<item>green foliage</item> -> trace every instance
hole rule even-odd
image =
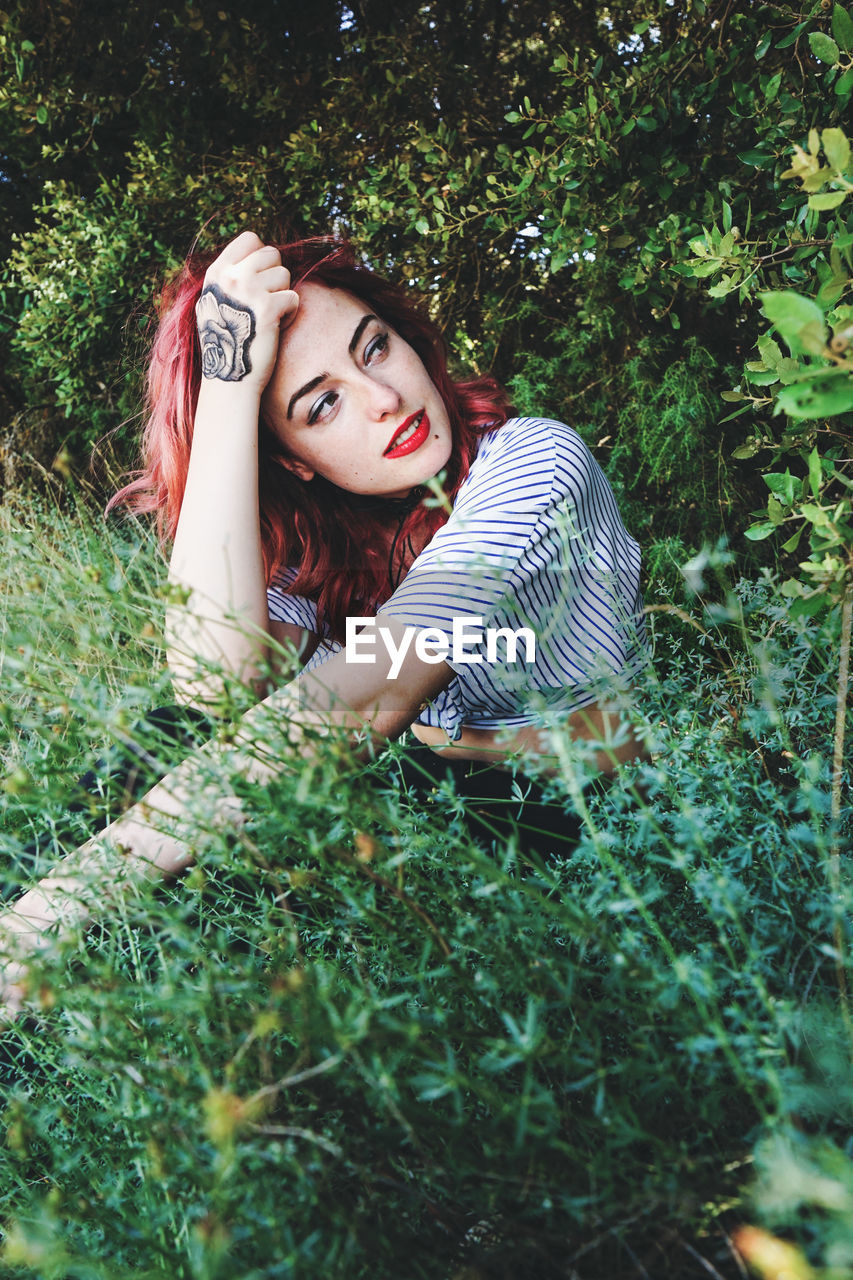
[[[160,279],[204,227],[204,243],[216,243],[247,224],[266,234],[334,227],[354,235],[368,258],[424,291],[466,362],[510,380],[523,407],[569,418],[611,453],[617,485],[637,496],[637,513],[660,535],[715,540],[721,515],[735,534],[759,500],[762,451],[780,442],[764,423],[766,407],[817,414],[846,404],[846,381],[835,367],[801,391],[790,357],[767,343],[747,365],[744,389],[725,394],[756,416],[744,445],[741,421],[721,429],[713,404],[760,333],[757,294],[796,293],[815,270],[822,313],[831,301],[842,333],[848,244],[824,244],[816,220],[844,217],[846,142],[832,116],[847,104],[845,18],[786,5],[718,15],[714,6],[647,3],[611,7],[608,18],[541,5],[499,6],[487,33],[467,8],[415,7],[393,36],[368,6],[330,40],[310,23],[289,34],[304,61],[299,83],[281,71],[288,53],[262,9],[242,28],[207,7],[158,17],[163,44],[131,52],[125,45],[131,13],[116,15],[104,42],[126,61],[127,100],[107,75],[100,98],[73,120],[67,109],[89,53],[87,26],[77,22],[64,57],[74,5],[52,12],[7,14],[2,37],[13,53],[4,109],[23,131],[50,133],[36,169],[48,183],[19,229],[1,288],[10,356],[7,393],[21,409],[17,434],[25,451],[35,406],[55,406],[54,453],[63,441],[76,457],[133,412],[139,398],[140,341]],[[827,124],[795,156],[812,208],[781,188],[792,135],[820,110]],[[798,68],[813,35],[836,43],[838,62]],[[811,417],[795,443],[814,448],[821,418]],[[203,82],[209,108],[200,122],[192,104]],[[269,58],[250,67],[248,50],[254,38]],[[477,53],[486,34],[495,46],[491,63]],[[216,47],[215,85],[202,56]],[[248,119],[243,102],[251,76],[254,114]],[[79,148],[71,170],[63,133]],[[840,492],[837,466],[825,492]],[[768,389],[777,375],[782,399]]]
[[[285,23],[263,4],[241,22],[207,3],[158,15],[140,46],[135,6],[108,15],[96,31],[71,1],[42,11],[13,6],[1,24],[9,71],[0,109],[15,127],[21,156],[37,137],[44,143],[39,159],[28,153],[26,173],[53,184],[28,217],[17,217],[18,239],[5,276],[5,327],[17,358],[8,393],[21,409],[46,387],[60,412],[55,435],[79,455],[132,409],[138,389],[136,332],[121,338],[127,313],[149,312],[153,283],[205,226],[211,242],[246,224],[271,237],[286,224],[298,230],[336,228],[353,234],[368,258],[424,291],[449,334],[463,334],[465,358],[507,380],[528,378],[526,363],[553,357],[550,377],[538,377],[539,410],[590,423],[622,458],[637,450],[631,429],[661,371],[708,352],[695,394],[674,379],[678,423],[697,420],[693,458],[663,459],[655,433],[643,433],[657,453],[631,470],[647,479],[657,527],[683,535],[683,515],[667,490],[718,492],[736,528],[754,501],[754,482],[726,476],[727,436],[722,440],[707,406],[755,336],[755,316],[719,325],[720,307],[732,316],[732,289],[747,234],[762,235],[780,220],[775,171],[790,131],[824,105],[823,74],[834,77],[829,113],[846,104],[844,52],[837,67],[799,74],[809,35],[825,33],[842,49],[843,18],[787,4],[733,12],[700,2],[674,5],[655,0],[608,6],[497,3],[491,10],[439,3],[398,7],[392,32],[382,5],[363,5],[349,16],[333,6]],[[93,285],[56,281],[56,262],[80,263],[80,253],[58,253],[64,243],[96,246]],[[649,342],[656,348],[646,379],[624,385],[621,367]],[[701,264],[690,249],[720,217],[724,224]],[[105,76],[93,91],[87,67],[106,52]],[[571,387],[561,375],[561,351],[570,348]],[[72,329],[59,305],[70,296],[77,308]],[[28,189],[20,176],[8,185],[23,199]]]
[[[750,1194],[762,1221],[775,1232],[795,1232],[806,1248],[798,1248],[764,1232],[751,1229],[740,1233],[745,1239],[739,1245],[759,1276],[773,1277],[782,1262],[795,1280],[844,1280],[853,1265],[853,1239],[851,1207],[853,1196],[853,1163],[846,1135],[850,1129],[851,1109],[848,1044],[834,1008],[814,1006],[790,1028],[791,1056],[783,1074],[783,1114],[777,1127],[760,1141],[756,1153],[756,1174]]]
[[[130,322],[135,281],[125,282],[125,263],[132,258],[145,270],[146,233],[141,230],[139,213],[128,197],[117,210],[105,191],[90,200],[47,184],[43,211],[49,215],[28,238],[25,251],[18,245],[9,260],[22,296],[22,310],[10,339],[10,357],[20,371],[30,405],[39,404],[47,394],[65,418],[87,419],[92,441],[137,409],[141,396],[140,382],[128,372],[120,375],[113,360],[117,334]],[[153,287],[155,272],[148,265],[149,287]]]
[[[66,421],[61,435],[79,449],[80,435],[91,445],[122,420],[136,420],[142,393],[142,346],[151,324],[160,281],[180,264],[181,254],[160,239],[158,223],[168,224],[184,245],[197,238],[201,247],[238,233],[246,217],[271,218],[272,210],[254,158],[234,153],[229,172],[213,190],[188,168],[191,157],[167,139],[156,151],[139,142],[127,158],[131,168],[121,179],[104,180],[90,196],[75,193],[70,184],[46,185],[35,228],[15,241],[8,263],[21,310],[9,339],[9,352],[31,410],[49,396]],[[127,355],[123,368],[116,364],[117,344]],[[206,235],[197,236],[199,221],[211,224]],[[192,213],[187,213],[187,198],[197,192]]]
[[[660,486],[678,503],[701,502],[708,506],[709,475],[702,462],[718,417],[718,403],[709,379],[709,371],[714,369],[713,357],[694,340],[688,339],[675,359],[659,362],[650,342],[641,342],[639,352],[625,364],[626,391],[619,414],[620,431],[613,461],[618,473],[625,473],[629,488]]]
[[[571,422],[597,453],[617,494],[626,522],[647,552],[652,540],[686,538],[694,546],[719,535],[721,521],[739,498],[738,487],[725,466],[719,420],[719,382],[725,378],[713,354],[694,339],[640,338],[636,350],[626,349],[614,334],[603,334],[599,325],[586,324],[555,329],[534,353],[524,353],[509,388],[518,413],[536,413],[544,403],[551,415]],[[584,386],[593,358],[598,360],[597,376]],[[665,505],[667,519],[661,524],[658,512]]]
[[[802,1019],[835,999],[837,971],[831,940],[836,907],[849,915],[851,887],[845,879],[838,904],[828,890],[824,866],[837,830],[830,813],[830,741],[837,637],[830,618],[816,645],[810,620],[791,618],[769,583],[739,586],[723,610],[695,615],[689,637],[652,615],[658,673],[642,691],[642,711],[656,759],[628,770],[627,786],[583,799],[584,755],[556,730],[554,742],[564,762],[553,792],[573,796],[585,814],[585,835],[571,856],[530,863],[508,848],[480,849],[463,834],[452,798],[429,815],[353,765],[334,742],[318,765],[285,770],[274,786],[241,788],[251,820],[239,836],[213,832],[201,801],[193,818],[198,866],[180,883],[132,892],[104,926],[45,957],[35,984],[41,1013],[3,1036],[5,1092],[0,1168],[5,1265],[11,1274],[146,1276],[406,1275],[442,1278],[466,1262],[489,1275],[558,1276],[569,1257],[579,1275],[617,1274],[639,1250],[664,1248],[668,1274],[692,1275],[688,1245],[728,1275],[722,1226],[743,1192],[752,1140],[792,1109]],[[10,866],[36,831],[52,833],[44,859],[86,819],[67,815],[68,779],[98,750],[127,733],[134,713],[167,696],[158,668],[163,563],[139,530],[89,521],[82,508],[66,519],[47,511],[4,515],[3,642],[5,667],[3,845]],[[263,749],[286,756],[286,726],[268,724]],[[477,1247],[468,1229],[486,1221],[497,1243]],[[230,784],[226,757],[212,767],[220,787]],[[851,822],[848,788],[839,822]]]
[[[494,1275],[617,1274],[626,1258],[666,1249],[665,1272],[687,1275],[690,1244],[725,1273],[730,1257],[715,1232],[745,1191],[752,1140],[763,1135],[757,1209],[773,1230],[801,1229],[815,1264],[847,1266],[848,1121],[841,1075],[807,1061],[817,1025],[849,1057],[848,1029],[835,1013],[849,963],[850,882],[837,854],[850,833],[849,776],[832,766],[839,614],[826,604],[850,598],[851,176],[845,118],[853,92],[853,17],[843,4],[553,3],[316,5],[284,13],[275,0],[235,14],[208,0],[174,8],[63,3],[0,11],[3,153],[0,405],[19,453],[35,446],[36,426],[78,458],[138,406],[142,339],[161,279],[196,239],[213,244],[250,225],[266,236],[331,228],[352,234],[369,260],[424,292],[463,361],[509,381],[520,409],[567,418],[598,448],[664,594],[675,594],[676,564],[725,523],[746,533],[756,550],[785,557],[779,592],[759,582],[708,613],[654,614],[660,678],[643,693],[657,757],[632,775],[645,799],[633,806],[618,791],[590,804],[586,837],[565,863],[534,866],[472,847],[451,815],[440,825],[344,767],[340,754],[249,797],[253,825],[231,844],[207,831],[188,882],[131,898],[115,925],[44,961],[41,1017],[5,1037],[10,1062],[0,1192],[8,1271],[34,1275],[437,1275],[468,1264]],[[37,829],[55,843],[82,835],[87,818],[69,815],[67,779],[127,734],[140,710],[169,697],[158,666],[161,562],[139,533],[3,510],[3,839],[12,864]],[[583,762],[567,757],[559,787],[576,796]],[[466,1232],[485,1221],[499,1242],[478,1248]],[[715,559],[702,551],[688,568],[695,578]],[[791,1130],[807,1112],[814,1138]]]
[[[765,515],[747,530],[747,537],[759,541],[785,528],[784,552],[795,553],[806,533],[810,555],[799,563],[801,578],[790,577],[784,587],[797,612],[814,613],[828,600],[841,600],[850,589],[853,560],[853,481],[841,442],[851,439],[849,424],[853,407],[853,363],[847,354],[853,332],[853,307],[843,301],[853,283],[853,236],[842,219],[841,208],[853,185],[845,175],[850,163],[850,144],[841,128],[810,129],[807,150],[795,144],[793,164],[780,178],[798,180],[807,200],[786,223],[768,232],[768,240],[733,244],[731,228],[721,238],[716,226],[692,243],[694,275],[702,279],[721,275],[726,254],[737,255],[737,263],[710,292],[729,292],[737,286],[742,300],[754,294],[790,353],[786,356],[769,331],[758,336],[758,359],[746,362],[742,387],[727,394],[726,399],[786,415],[789,425],[778,441],[766,427],[735,452],[738,457],[751,457],[762,448],[773,449],[773,466],[784,454],[799,458],[803,475],[770,471],[764,477],[770,492]],[[764,264],[790,257],[797,282],[813,277],[814,298],[790,288],[766,290],[768,277],[775,282],[776,269]],[[812,43],[813,49],[834,50],[822,59],[836,65],[841,55],[834,42]],[[853,23],[838,5],[834,29],[846,31]],[[724,220],[731,226],[732,211],[728,208]],[[828,418],[839,420],[819,430]],[[836,189],[821,194],[827,184]]]

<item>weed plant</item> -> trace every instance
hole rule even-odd
[[[651,613],[655,658],[636,711],[654,752],[605,794],[582,790],[586,761],[557,725],[551,737],[563,763],[552,793],[581,807],[585,834],[569,857],[525,860],[513,846],[476,846],[451,791],[418,809],[330,740],[315,764],[288,763],[274,784],[261,788],[221,776],[244,795],[249,822],[237,835],[214,832],[200,800],[195,818],[197,865],[181,881],[127,892],[109,919],[43,957],[35,984],[38,1010],[3,1033],[0,1216],[5,1233],[0,1273],[37,1279],[170,1276],[170,1280],[272,1280],[277,1277],[510,1278],[739,1275],[728,1233],[761,1211],[785,1218],[771,1180],[793,1148],[814,1166],[829,1142],[843,1165],[850,1128],[849,1084],[834,1086],[850,1050],[838,987],[849,969],[850,886],[843,877],[832,893],[826,867],[849,833],[851,805],[845,784],[840,825],[831,825],[831,771],[838,640],[835,620],[791,620],[770,578],[737,585],[710,614],[695,601],[682,621]],[[102,523],[79,504],[64,515],[40,507],[3,513],[3,869],[11,891],[84,834],[92,815],[68,812],[75,775],[127,737],[140,712],[170,699],[160,648],[164,566],[144,529]],[[263,748],[287,758],[284,725],[266,724]],[[836,1077],[821,1075],[814,1027],[835,1053]],[[757,1205],[749,1200],[755,1144],[764,1172]],[[824,1245],[818,1204],[806,1244],[818,1257]]]

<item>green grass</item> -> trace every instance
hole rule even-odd
[[[117,916],[43,959],[38,978],[40,1012],[4,1033],[0,1217],[7,1233],[0,1274],[35,1277],[318,1278],[606,1277],[739,1275],[725,1237],[739,1221],[798,1226],[800,1243],[819,1260],[847,1246],[839,1211],[819,1201],[850,1178],[849,1040],[840,1014],[838,920],[850,919],[850,884],[830,894],[826,868],[838,839],[849,839],[849,788],[845,788],[841,833],[830,822],[832,736],[836,694],[837,620],[792,622],[769,582],[740,583],[711,617],[688,604],[695,625],[654,613],[655,667],[641,693],[639,713],[654,747],[653,762],[626,770],[625,786],[589,800],[585,835],[571,856],[537,864],[471,844],[451,802],[442,818],[407,809],[390,786],[367,780],[335,742],[316,766],[288,766],[272,787],[242,787],[251,821],[238,837],[214,833],[199,814],[198,865],[181,881],[127,894]],[[2,511],[3,861],[7,880],[32,873],[22,851],[35,832],[85,831],[85,818],[67,816],[71,780],[124,734],[142,710],[169,700],[160,647],[164,565],[144,530],[101,522],[81,504]],[[566,764],[556,791],[576,793],[585,765],[555,730]],[[790,1167],[823,1169],[792,1203]],[[283,727],[271,726],[265,748],[285,752]],[[754,1152],[763,1171],[754,1202]]]

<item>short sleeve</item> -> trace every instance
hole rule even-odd
[[[449,650],[447,662],[458,676],[464,723],[485,726],[529,717],[536,702],[571,712],[597,699],[606,687],[632,679],[644,659],[639,547],[625,530],[609,483],[579,434],[564,424],[541,419],[513,419],[483,443],[446,524],[439,530],[380,612],[415,628],[440,631]]]
[[[299,570],[291,565],[277,569],[273,574],[267,589],[268,610],[270,619],[298,626],[310,632],[317,633],[318,629],[316,603],[306,598],[288,593],[287,588],[295,579]]]
[[[536,420],[513,420],[483,442],[448,519],[431,540],[380,612],[410,625],[437,628],[451,636],[454,620],[466,615],[488,621],[514,598],[513,584],[521,561],[534,535],[540,516],[551,500],[555,467],[555,448],[547,432],[521,429],[521,424]]]
[[[568,714],[592,703],[606,691],[629,684],[648,659],[640,587],[640,550],[624,527],[609,482],[579,434],[568,425],[545,419],[518,417],[483,438],[448,519],[428,543],[378,614],[430,635],[424,643],[441,649],[455,677],[419,715],[419,723],[440,727],[453,742],[465,727],[491,729],[538,722],[545,708]],[[270,616],[317,631],[316,607],[309,601],[286,593],[296,576],[295,568],[277,572],[269,588]],[[307,665],[318,666],[341,647],[326,639]]]

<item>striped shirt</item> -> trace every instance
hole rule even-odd
[[[570,713],[590,704],[616,685],[627,686],[647,659],[640,590],[640,551],[622,523],[610,485],[577,431],[559,422],[536,418],[515,418],[482,439],[467,476],[455,498],[452,513],[418,557],[377,615],[442,634],[451,652],[447,660],[456,675],[449,685],[417,716],[420,723],[442,728],[452,742],[465,727],[488,729],[536,723],[547,707]],[[275,573],[268,592],[270,617],[317,631],[316,605],[286,592],[297,571],[285,568]],[[314,669],[342,646],[330,641],[322,643],[307,666]],[[523,640],[524,629],[534,637],[535,657]],[[455,638],[468,642],[463,650],[451,651]],[[510,633],[519,633],[519,643],[510,643]]]

